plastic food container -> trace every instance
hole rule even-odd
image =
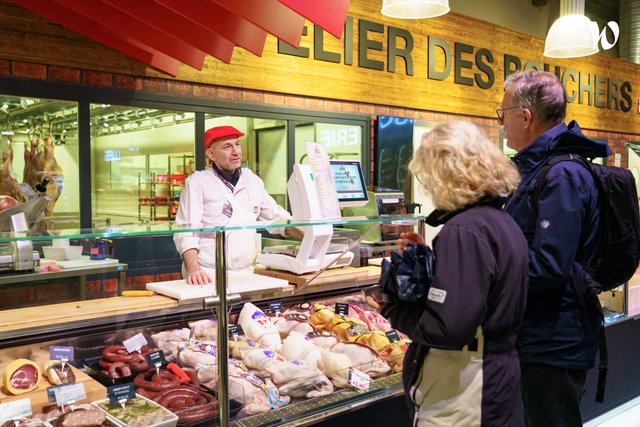
[[[179,418],[174,414],[156,403],[142,396],[136,394],[137,397],[127,402],[124,413],[120,405],[110,406],[108,398],[91,403],[106,413],[109,420],[119,426],[144,427],[175,427]],[[150,412],[145,415],[145,410]]]
[[[64,261],[67,260],[74,260],[80,258],[82,254],[83,248],[82,246],[69,246],[65,247],[43,246],[44,258],[52,260]]]

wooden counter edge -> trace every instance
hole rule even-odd
[[[178,301],[172,298],[160,295],[145,297],[115,297],[86,300],[6,310],[0,311],[0,332],[10,331],[46,325],[51,325],[88,319],[92,319],[130,313],[141,312],[161,308],[169,308],[178,306]]]

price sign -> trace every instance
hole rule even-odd
[[[348,384],[360,390],[365,391],[369,389],[371,380],[370,376],[365,373],[354,368],[350,368],[348,378]]]
[[[387,337],[391,343],[394,343],[400,340],[400,338],[396,330],[391,330],[386,332],[385,333]]]
[[[269,307],[270,311],[273,315],[277,317],[281,316],[284,311],[284,310],[283,306],[281,302],[271,302],[273,303],[269,303]]]
[[[58,384],[60,385],[55,385],[47,387],[47,392],[48,402],[56,402],[56,399],[55,390],[59,388],[63,387],[68,384]]]
[[[167,364],[167,362],[162,351],[156,351],[158,352],[153,352],[146,355],[145,356],[146,359],[150,367],[158,367],[163,366]]]
[[[135,385],[132,383],[127,383],[125,384],[115,385],[107,388],[107,394],[111,405],[121,404],[131,399],[135,398]]]
[[[50,360],[57,360],[66,362],[75,360],[74,355],[74,347],[68,346],[50,346]]]
[[[349,304],[345,303],[337,303],[335,304],[335,308],[334,310],[337,315],[347,315],[349,310]]]
[[[123,341],[123,344],[128,352],[130,353],[138,351],[147,344],[147,340],[142,333],[139,333],[126,340]]]
[[[76,384],[70,384],[64,385],[54,390],[55,393],[56,405],[60,407],[66,405],[75,403],[77,401],[86,400],[86,392],[85,387],[83,383],[78,383]]]
[[[244,334],[244,332],[240,324],[229,325],[229,336],[235,340],[239,337],[239,336]]]
[[[10,420],[24,418],[32,415],[32,410],[31,403],[29,398],[24,398],[22,399],[16,400],[9,402],[0,404],[0,424]]]

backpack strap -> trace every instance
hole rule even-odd
[[[590,166],[590,162],[580,155],[568,153],[563,153],[551,157],[542,168],[538,176],[535,184],[533,190],[532,200],[534,209],[537,212],[540,195],[546,183],[546,177],[551,168],[560,162],[569,161],[583,165],[593,176],[593,172]],[[599,185],[596,178],[594,175],[594,180],[597,186]]]

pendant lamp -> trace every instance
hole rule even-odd
[[[552,58],[570,58],[581,57],[591,55],[599,52],[598,45],[599,32],[597,23],[590,20],[584,15],[584,0],[560,0],[560,16],[553,24],[549,30],[545,43],[544,56]]]
[[[386,16],[403,19],[416,19],[431,18],[443,15],[449,12],[449,0],[383,0],[381,13]]]

